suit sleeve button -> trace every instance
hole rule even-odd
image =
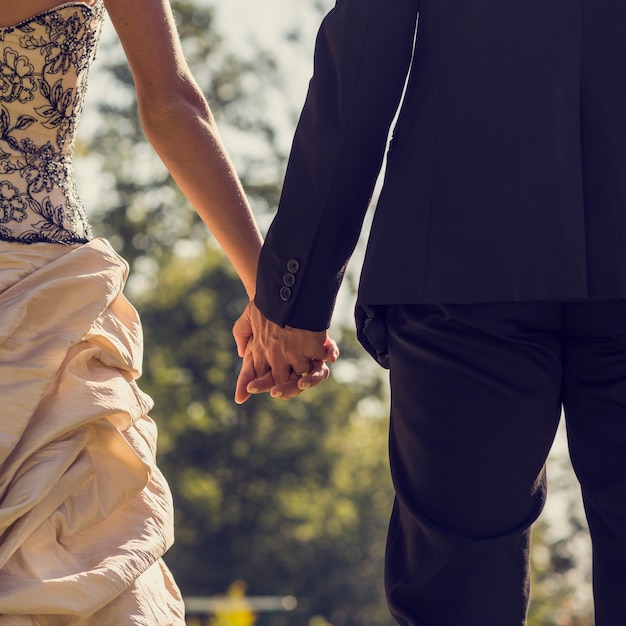
[[[283,277],[283,281],[284,285],[288,287],[292,287],[295,284],[296,280],[295,275],[291,273],[285,273]]]
[[[297,273],[300,268],[300,266],[299,262],[295,259],[289,259],[287,263],[287,268],[288,272],[293,274]]]
[[[282,300],[286,302],[291,298],[292,294],[292,290],[288,287],[287,286],[283,286],[280,291],[280,296]]]

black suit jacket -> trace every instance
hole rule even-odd
[[[401,102],[389,149],[383,190],[376,209],[361,278],[359,301],[362,305],[427,302],[465,303],[494,301],[608,299],[626,297],[626,2],[617,0],[339,0],[323,22],[316,45],[314,72],[294,140],[278,212],[268,233],[260,263],[256,303],[276,323],[314,330],[327,328],[344,268],[355,246],[381,164],[391,123]]]

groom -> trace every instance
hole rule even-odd
[[[316,47],[314,73],[293,143],[280,204],[260,258],[256,296],[233,329],[244,362],[235,397],[240,403],[259,391],[287,399],[324,380],[338,352],[327,332],[338,287],[356,242],[382,164],[390,127],[395,117],[382,190],[374,218],[361,277],[356,315],[359,337],[366,348],[391,374],[390,462],[396,493],[386,553],[386,589],[390,609],[398,624],[417,626],[521,626],[525,621],[529,590],[529,531],[546,498],[545,460],[564,406],[572,459],[581,485],[593,543],[596,626],[623,626],[626,613],[626,310],[626,41],[626,3],[607,0],[339,0],[321,26]]]

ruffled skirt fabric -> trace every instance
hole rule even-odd
[[[104,240],[98,239],[84,245],[68,247],[46,244],[28,245],[0,242],[0,626],[125,626],[176,626],[184,624],[184,607],[177,588],[161,558],[173,541],[172,504],[168,486],[155,464],[156,427],[148,415],[152,402],[134,382],[140,373],[142,354],[141,328],[136,312],[122,294],[128,267]]]

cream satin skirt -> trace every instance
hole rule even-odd
[[[85,245],[69,247],[52,244],[0,243],[0,626],[122,626],[126,625],[167,626],[184,624],[184,611],[179,591],[161,558],[173,541],[172,501],[168,486],[155,464],[156,427],[148,415],[152,402],[136,385],[142,358],[142,333],[137,313],[121,293],[129,268],[105,240],[97,239]]]

